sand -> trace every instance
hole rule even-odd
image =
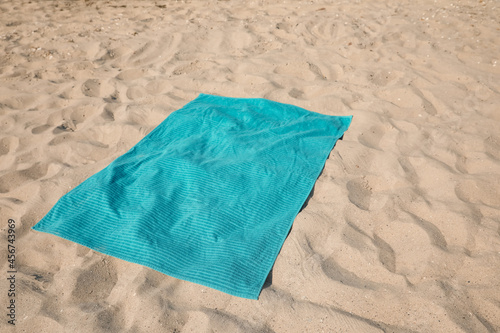
[[[0,309],[0,332],[491,332],[500,331],[500,46],[500,4],[496,1],[400,1],[48,1],[0,1]],[[330,115],[354,115],[353,123],[331,154],[307,204],[297,218],[258,301],[237,298],[212,289],[170,277],[141,266],[110,257],[52,235],[30,230],[60,197],[124,153],[173,112],[201,93],[238,97],[262,97]],[[15,297],[9,297],[8,219],[15,221]],[[10,299],[15,299],[15,327],[8,323]]]

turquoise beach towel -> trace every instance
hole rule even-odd
[[[172,114],[130,150],[61,198],[49,212],[33,229],[53,234],[88,247],[96,251],[146,266],[170,276],[204,285],[242,298],[257,299],[295,218],[311,191],[333,146],[348,128],[352,117],[327,116],[300,108],[263,99],[238,99],[203,94]]]

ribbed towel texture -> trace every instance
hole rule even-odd
[[[193,282],[244,298],[257,299],[295,218],[313,187],[333,146],[348,128],[352,117],[338,117],[319,114],[294,106],[261,99],[230,98],[203,94],[172,114],[126,153],[62,197],[49,212],[33,229],[53,234],[85,246],[102,253],[146,266],[173,277]]]

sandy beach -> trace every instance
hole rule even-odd
[[[281,1],[152,1],[4,1],[0,1],[0,273],[0,332],[246,332],[500,332],[500,2],[491,0]],[[306,207],[299,212],[258,300],[248,300],[174,278],[142,266],[105,255],[59,237],[30,230],[61,197],[134,146],[169,115],[202,93],[233,97],[260,98],[291,104],[326,115],[355,116],[349,129],[331,152]],[[9,237],[9,230],[15,230],[15,241]]]

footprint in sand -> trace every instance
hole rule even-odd
[[[124,329],[123,325],[124,323],[124,317],[123,312],[121,307],[115,306],[109,306],[108,308],[102,311],[97,315],[96,320],[96,328],[99,329],[95,331],[114,332],[122,332]]]
[[[35,107],[40,97],[35,94],[26,94],[16,94],[12,96],[8,96],[6,99],[1,99],[0,103],[3,104],[9,108],[17,110],[27,110]]]
[[[133,86],[127,89],[127,97],[131,100],[139,101],[144,99],[148,94],[144,88],[140,86]]]
[[[370,200],[372,193],[372,189],[366,180],[362,178],[357,178],[352,180],[347,183],[348,197],[351,202],[359,208],[363,210],[369,210],[370,206]]]
[[[138,286],[136,290],[139,296],[150,294],[153,290],[159,290],[160,286],[167,281],[168,281],[163,274],[152,270],[144,270],[144,279],[142,283]]]
[[[99,309],[101,304],[109,295],[116,284],[118,278],[117,276],[117,272],[112,262],[106,259],[101,259],[83,270],[78,276],[75,287],[72,292],[72,297],[74,302],[79,304],[80,307],[89,309],[94,308]]]
[[[500,137],[494,136],[490,136],[484,140],[484,145],[486,153],[491,157],[497,160],[500,160]]]
[[[173,86],[171,82],[165,80],[157,79],[153,79],[155,80],[149,82],[145,87],[147,93],[151,95],[158,95],[171,90],[173,89]]]
[[[106,62],[116,62],[121,60],[125,60],[122,58],[126,58],[126,56],[132,53],[132,50],[127,47],[121,46],[116,48],[105,50],[106,53],[99,59],[99,61]]]
[[[15,137],[11,136],[13,137],[5,137],[1,139],[0,140],[0,155],[5,155],[12,151],[14,151],[19,145],[19,138]]]
[[[45,292],[53,281],[54,272],[47,270],[26,265],[19,265],[18,272],[22,273],[23,285],[28,286],[33,290],[39,292]]]
[[[304,92],[301,90],[294,88],[292,88],[289,92],[288,94],[292,97],[297,99],[301,99],[303,96]]]
[[[131,70],[126,70],[117,75],[116,78],[120,80],[126,81],[130,81],[138,79],[143,77],[145,73],[145,70],[143,69],[129,69]]]
[[[91,104],[84,104],[86,105],[81,105],[76,107],[72,110],[71,111],[70,115],[70,119],[77,125],[82,123],[88,120],[100,111],[100,106],[98,106]]]
[[[31,132],[33,133],[31,134],[41,134],[52,126],[46,124],[45,125],[41,125],[33,128]]]
[[[113,93],[115,89],[109,82],[96,79],[87,79],[82,85],[81,90],[84,95],[90,97],[95,97],[108,96]]]
[[[392,71],[386,70],[379,70],[379,71],[369,74],[368,79],[378,86],[386,86],[395,83],[397,83],[400,78],[404,76],[404,73],[399,71],[391,70]]]
[[[385,130],[383,126],[379,125],[373,125],[369,130],[362,133],[358,136],[358,139],[360,143],[370,148],[379,149],[380,151],[379,143],[384,135],[385,134]]]
[[[37,163],[27,169],[15,171],[6,174],[0,178],[0,193],[6,193],[24,184],[37,179],[44,177],[47,173],[48,169],[48,165],[43,163]]]
[[[345,29],[342,25],[336,24],[334,21],[310,20],[300,25],[300,27],[304,29],[304,33],[306,33],[310,40],[318,39],[319,40],[327,40],[329,41],[336,38],[343,33]]]
[[[0,133],[6,133],[12,129],[15,125],[16,124],[16,120],[12,117],[8,116],[2,116],[2,118],[0,122]]]
[[[106,106],[104,108],[102,114],[101,112],[101,117],[107,121],[115,121],[115,112],[119,107],[119,105],[111,103],[112,104],[106,104]]]
[[[88,79],[82,86],[82,91],[85,96],[92,97],[100,97],[101,83],[99,80],[95,79]]]
[[[139,48],[132,53],[129,59],[132,62],[133,66],[140,67],[144,67],[152,63],[156,63],[160,58],[167,60],[170,58],[171,54],[170,50],[171,50],[172,43],[176,43],[178,38],[175,36],[168,36],[163,38],[159,42],[153,41],[149,41]]]

